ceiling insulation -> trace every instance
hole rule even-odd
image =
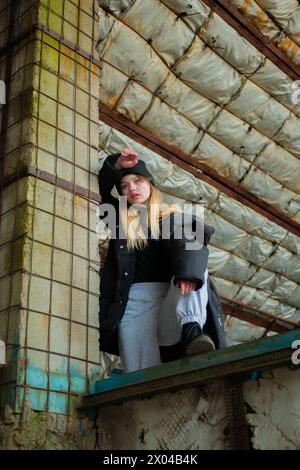
[[[239,11],[252,23],[284,53],[297,65],[300,66],[300,5],[298,0],[255,0],[230,0],[231,4],[238,8]]]

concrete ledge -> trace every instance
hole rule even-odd
[[[116,377],[104,379],[96,383],[96,393],[84,395],[78,410],[92,409],[106,404],[117,403],[129,399],[145,397],[156,393],[167,392],[208,383],[229,375],[234,375],[248,372],[263,368],[275,367],[286,364],[292,365],[292,356],[295,351],[292,346],[294,341],[300,340],[300,328],[288,332],[241,345],[230,347],[206,354],[184,358],[176,361],[130,373],[116,375]]]

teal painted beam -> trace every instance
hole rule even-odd
[[[158,393],[195,386],[214,381],[225,376],[239,374],[256,370],[260,368],[279,366],[285,364],[292,364],[292,356],[295,351],[292,346],[295,341],[300,340],[300,328],[288,332],[239,345],[196,356],[186,357],[179,360],[134,372],[118,375],[113,378],[108,378],[97,382],[96,387],[97,392],[89,395],[84,395],[78,409],[82,410],[107,404],[120,402],[127,399],[144,397]]]

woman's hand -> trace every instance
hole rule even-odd
[[[184,280],[179,280],[176,285],[181,289],[181,293],[184,295],[190,293],[190,292],[195,290],[197,283],[195,282]]]
[[[115,162],[115,167],[118,171],[119,170],[123,168],[130,168],[134,166],[138,163],[139,158],[137,152],[128,148],[124,148],[116,163]]]

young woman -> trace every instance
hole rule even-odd
[[[125,372],[129,372],[141,369],[179,358],[186,354],[191,355],[210,351],[225,346],[223,314],[219,297],[207,271],[208,250],[207,245],[214,229],[202,223],[204,234],[203,243],[196,249],[188,249],[189,240],[183,226],[179,238],[175,228],[185,219],[176,217],[181,214],[176,206],[162,207],[158,191],[146,166],[135,151],[125,148],[121,153],[113,154],[107,157],[99,173],[99,187],[102,204],[106,204],[106,215],[110,208],[114,208],[116,221],[115,234],[113,228],[100,283],[100,350],[120,356]],[[123,204],[110,193],[115,185],[121,197]]]

